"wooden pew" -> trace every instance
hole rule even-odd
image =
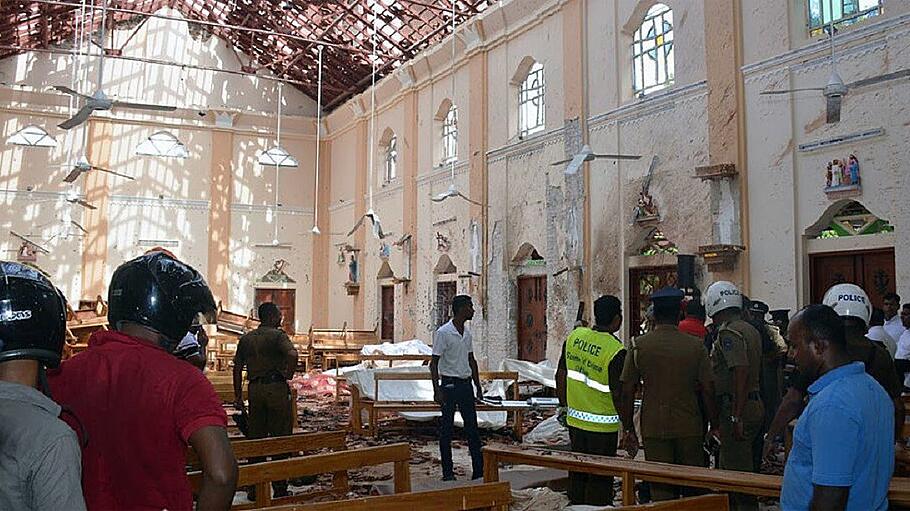
[[[384,355],[380,354],[372,355],[363,355],[359,353],[355,355],[345,355],[345,360],[359,364],[365,362],[388,362],[388,368],[393,367],[394,362],[415,361],[420,361],[426,366],[432,359],[432,355],[414,355],[410,354],[400,355]],[[338,358],[339,354],[326,354],[324,357],[323,370],[331,369],[334,364],[335,369],[339,367]],[[336,402],[340,400],[339,388],[342,381],[346,381],[346,377],[341,374],[335,374],[335,398]]]
[[[378,435],[378,419],[381,413],[392,412],[436,412],[441,411],[441,407],[433,401],[385,401],[379,400],[379,385],[381,381],[409,381],[430,380],[432,375],[428,372],[378,372],[374,374],[374,395],[372,399],[364,398],[356,388],[352,386],[351,391],[351,426],[354,433],[375,437]],[[508,410],[501,407],[478,403],[475,408],[479,412],[508,412],[512,417],[513,424],[512,428],[515,439],[520,442],[523,436],[523,411],[519,409]],[[516,382],[512,387],[512,400],[519,400],[518,373],[506,371],[479,372],[480,381],[501,380],[510,380]],[[363,424],[363,418],[364,411],[368,418],[368,424]]]
[[[80,307],[74,310],[67,304],[67,312],[66,333],[63,358],[67,359],[88,348],[88,340],[94,332],[109,329],[107,315],[108,305],[99,294],[94,301],[80,302]]]
[[[233,405],[235,397],[232,380],[227,382],[217,381],[219,382],[213,382],[213,386],[220,399],[224,405]],[[298,425],[297,391],[293,387],[290,389],[291,393],[290,405],[291,407],[291,412],[294,422],[294,428]],[[249,382],[244,378],[242,385],[242,396],[245,402],[249,400]]]
[[[219,371],[229,370],[232,365],[237,344],[240,336],[258,327],[260,322],[251,316],[225,310],[219,300],[216,315],[216,333],[209,335],[210,343],[208,348],[210,352],[214,352],[215,369]]]
[[[373,511],[377,510],[402,511],[412,511],[416,509],[423,511],[457,511],[476,510],[507,511],[511,498],[510,483],[489,483],[489,484],[462,486],[438,490],[415,492],[381,496],[374,496],[347,500],[283,506],[266,508],[267,511]]]
[[[633,505],[635,497],[634,486],[636,480],[670,484],[680,486],[779,498],[782,480],[780,476],[731,471],[644,461],[635,461],[622,458],[555,451],[551,449],[497,445],[484,447],[484,482],[495,482],[499,480],[499,465],[503,463],[527,465],[606,476],[620,477],[622,481],[622,491],[623,505]],[[910,506],[910,478],[892,478],[889,488],[888,497],[891,505]]]
[[[346,323],[341,329],[316,329],[311,326],[307,335],[308,340],[307,355],[304,369],[308,371],[318,366],[324,367],[324,357],[329,354],[334,355],[336,364],[340,360],[344,360],[348,357],[359,355],[364,346],[374,344],[379,344],[379,339],[377,331],[378,326],[372,330],[347,329]]]
[[[236,459],[248,459],[258,457],[266,457],[286,454],[298,455],[302,452],[310,452],[323,449],[342,450],[346,448],[346,431],[328,431],[249,440],[232,440],[231,445]],[[187,454],[187,465],[193,470],[200,469],[198,457],[193,449],[189,448]]]
[[[384,446],[328,453],[268,462],[243,465],[239,467],[238,487],[256,486],[256,502],[235,506],[231,509],[258,509],[269,506],[295,503],[312,499],[316,494],[293,495],[272,500],[270,482],[329,473],[335,474],[365,467],[390,463],[394,464],[393,480],[395,494],[410,492],[410,451],[407,443],[398,443]],[[335,477],[331,493],[341,496],[347,493],[349,489],[347,477]],[[202,473],[197,471],[188,474],[193,490],[197,492],[202,479]]]
[[[706,495],[652,503],[640,505],[625,506],[615,509],[626,511],[730,511],[729,496],[725,494],[711,494]]]

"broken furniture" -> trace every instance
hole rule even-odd
[[[432,358],[432,355],[409,354],[397,355],[385,355],[381,354],[371,355],[342,355],[346,361],[352,361],[359,365],[365,362],[388,362],[388,367],[392,368],[395,362],[422,362],[422,365],[427,365]],[[348,379],[338,370],[339,366],[337,354],[326,354],[324,360],[324,370],[330,369],[333,365],[336,370],[335,379],[335,400],[340,402],[340,392],[339,394],[340,383]]]
[[[392,495],[373,496],[347,500],[285,506],[266,508],[266,511],[370,511],[379,509],[388,510],[406,510],[419,509],[423,511],[454,511],[473,510],[508,511],[511,500],[511,490],[508,482],[454,487],[438,490],[403,493]]]
[[[110,329],[107,316],[108,305],[99,294],[94,301],[80,301],[79,308],[75,310],[67,305],[66,335],[63,355],[62,359],[67,359],[88,348],[88,340],[95,331]]]
[[[234,397],[233,380],[229,381],[213,381],[213,386],[220,399],[224,405],[233,405],[234,401]],[[294,427],[298,426],[297,403],[297,391],[291,386],[290,391],[291,395],[290,400],[291,412],[294,419]],[[248,389],[248,382],[245,376],[242,385],[242,397],[246,402],[249,398]]]
[[[616,511],[729,511],[730,507],[729,496],[725,494],[709,494],[695,497],[691,497],[659,502],[654,502],[646,504],[619,507]]]
[[[249,509],[257,509],[277,505],[290,504],[305,501],[313,498],[312,494],[294,495],[272,499],[270,482],[330,473],[335,474],[365,467],[390,463],[394,464],[393,480],[395,494],[410,492],[411,488],[410,475],[410,449],[407,443],[399,443],[384,446],[334,452],[266,462],[243,465],[239,467],[237,487],[256,486],[256,502],[232,506],[234,510]],[[328,493],[342,497],[349,491],[348,477],[335,476],[333,487]],[[194,491],[198,491],[202,478],[201,471],[195,471],[188,474]]]
[[[249,460],[250,458],[283,455],[300,456],[300,454],[324,449],[329,449],[334,451],[346,449],[346,431],[329,431],[247,440],[249,439],[231,439],[231,445],[235,458],[239,460]],[[187,464],[190,470],[197,470],[201,468],[199,459],[192,447],[187,450]]]
[[[220,371],[229,370],[232,365],[237,346],[240,336],[258,327],[260,322],[249,315],[245,315],[223,309],[221,302],[218,302],[215,325],[217,331],[209,336],[209,344],[208,348],[209,354],[213,353],[215,370]]]
[[[392,412],[441,412],[440,406],[432,400],[381,400],[379,386],[381,381],[431,381],[431,375],[428,370],[416,372],[373,372],[373,395],[369,397],[363,396],[356,385],[351,385],[351,427],[353,433],[374,437],[379,433],[378,420],[381,414]],[[518,405],[519,398],[517,381],[518,372],[479,372],[480,381],[490,381],[505,380],[508,387],[511,381],[512,401],[503,402],[503,404],[480,403],[476,405],[477,412],[508,412],[512,417],[512,427],[514,438],[520,442],[523,435],[523,410],[531,407],[523,403]]]
[[[340,329],[319,329],[311,327],[307,335],[308,339],[307,357],[303,370],[308,371],[316,367],[325,367],[325,357],[332,354],[334,362],[353,360],[361,351],[365,345],[379,344],[377,328],[369,330],[348,329],[346,324]]]

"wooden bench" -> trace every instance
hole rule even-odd
[[[224,309],[221,302],[219,301],[216,314],[216,332],[210,335],[209,351],[214,352],[215,368],[218,371],[228,370],[233,364],[233,359],[240,336],[258,327],[260,322],[251,315],[246,315],[230,311]]]
[[[235,397],[232,380],[228,382],[213,382],[213,386],[223,405],[233,405]],[[297,427],[298,422],[297,407],[297,392],[292,386],[291,390],[291,398],[290,402],[292,417],[294,421],[294,427]],[[242,397],[244,401],[249,401],[249,395],[248,381],[244,378],[242,385]]]
[[[412,511],[416,509],[423,511],[457,511],[476,510],[507,511],[512,496],[509,483],[491,483],[487,484],[465,486],[436,490],[415,492],[381,496],[375,496],[346,500],[265,508],[269,511],[373,511],[377,510],[402,511]]]
[[[311,326],[307,335],[308,340],[307,355],[304,369],[308,371],[317,367],[324,367],[324,357],[331,354],[335,356],[335,363],[360,354],[364,346],[374,344],[380,344],[377,329],[367,330],[348,329],[346,324],[340,329],[316,329]]]
[[[380,414],[388,412],[438,412],[442,410],[438,404],[432,401],[384,401],[379,399],[379,385],[381,381],[430,381],[432,375],[428,372],[374,372],[374,394],[371,399],[363,397],[355,386],[351,386],[351,425],[353,433],[375,437],[378,435],[378,419]],[[515,439],[520,442],[523,436],[523,411],[519,409],[506,410],[502,407],[479,403],[475,406],[478,412],[508,412],[512,417],[512,428]],[[518,372],[499,371],[501,372],[479,372],[480,381],[503,380],[510,380],[516,382],[512,386],[512,400],[519,400]],[[368,423],[364,425],[363,420],[364,413],[368,419]]]
[[[495,482],[499,480],[499,465],[503,463],[536,466],[604,476],[620,477],[622,481],[622,499],[625,506],[635,504],[634,484],[637,480],[671,484],[679,486],[779,498],[782,480],[782,476],[777,476],[644,461],[637,461],[614,457],[590,455],[568,452],[558,452],[551,449],[497,445],[484,447],[484,482]],[[888,497],[892,505],[910,506],[910,478],[891,478]]]
[[[330,473],[336,475],[332,488],[328,493],[341,496],[349,491],[348,478],[337,476],[340,472],[388,463],[394,464],[393,478],[395,494],[409,492],[411,488],[410,477],[410,449],[407,443],[398,443],[385,446],[335,452],[267,462],[250,464],[240,466],[237,487],[256,486],[256,502],[234,506],[231,509],[257,509],[274,505],[290,504],[314,498],[317,494],[311,493],[271,499],[270,482]],[[188,474],[193,490],[197,492],[202,479],[201,472],[195,471]]]
[[[359,364],[365,362],[388,362],[388,368],[393,367],[394,362],[417,361],[423,362],[423,365],[427,365],[432,358],[432,355],[415,355],[411,354],[399,355],[384,355],[380,354],[372,355],[366,355],[359,354],[344,356],[346,361],[350,361]],[[333,364],[336,369],[339,368],[338,360],[339,354],[326,354],[324,358],[324,370],[330,369]],[[336,402],[340,400],[339,388],[342,381],[346,381],[346,377],[336,371],[335,380],[335,398]]]
[[[288,454],[292,456],[323,449],[344,450],[346,446],[346,431],[328,431],[249,440],[232,440],[231,444],[235,458],[239,460]],[[193,449],[189,448],[187,452],[187,465],[192,470],[198,470],[200,466],[198,457]]]
[[[110,329],[107,316],[108,305],[99,294],[95,300],[80,302],[80,307],[74,310],[67,304],[66,334],[63,358],[67,359],[88,348],[88,340],[95,331]]]
[[[730,511],[729,496],[725,494],[710,494],[701,496],[685,498],[639,505],[625,506],[615,509],[626,511]]]

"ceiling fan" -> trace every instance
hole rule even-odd
[[[483,205],[479,202],[471,199],[459,191],[456,186],[455,183],[451,183],[446,191],[438,194],[432,197],[431,201],[438,203],[450,198],[459,197],[472,204],[480,206]]]
[[[98,89],[91,96],[79,93],[70,87],[61,85],[54,86],[54,89],[69,95],[76,99],[81,99],[83,103],[80,109],[70,118],[57,126],[63,129],[68,130],[84,123],[93,112],[109,110],[113,108],[124,108],[137,110],[158,111],[176,111],[176,106],[149,104],[113,100],[106,95],[102,89],[103,79],[105,44],[106,29],[105,24],[107,16],[107,0],[102,7],[101,34],[98,77]]]
[[[373,235],[378,239],[382,240],[393,235],[390,233],[385,233],[382,228],[380,220],[377,214],[376,214],[371,207],[357,222],[348,233],[347,236],[351,236],[363,224],[365,219],[369,219],[371,223]]]
[[[834,25],[833,7],[829,7],[832,14],[828,30],[831,53],[831,72],[827,84],[823,87],[798,88],[783,90],[767,90],[759,93],[763,95],[788,94],[793,92],[812,91],[821,91],[826,101],[826,123],[830,124],[839,122],[841,117],[841,109],[843,98],[851,90],[891,80],[910,77],[910,68],[846,84],[837,71],[834,36],[836,31]]]
[[[131,176],[123,174],[104,168],[95,166],[90,163],[84,155],[81,155],[77,160],[75,164],[73,164],[71,170],[68,175],[64,178],[64,182],[71,183],[77,180],[81,175],[94,170],[111,174],[115,176],[131,180],[136,179]],[[66,164],[62,165],[67,168],[70,164]]]
[[[564,171],[565,175],[575,175],[580,169],[583,163],[587,161],[592,161],[596,159],[631,160],[637,160],[642,157],[639,155],[610,154],[600,154],[594,153],[590,146],[586,144],[582,147],[581,151],[571,158],[555,162],[550,165],[555,166],[567,165]]]

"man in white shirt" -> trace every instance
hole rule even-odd
[[[891,292],[883,295],[883,310],[885,319],[884,328],[890,337],[898,342],[906,329],[905,325],[902,323],[899,312],[900,304],[900,296],[895,293]]]
[[[472,460],[472,479],[483,478],[483,459],[481,450],[482,446],[478,430],[475,403],[475,395],[478,402],[483,396],[477,364],[473,354],[472,336],[465,323],[473,318],[474,311],[471,296],[459,295],[453,299],[452,308],[453,316],[452,320],[438,328],[434,336],[432,360],[430,366],[434,390],[434,399],[442,408],[439,436],[443,481],[455,481],[451,445],[454,426],[454,415],[457,407],[461,414]],[[472,388],[472,380],[476,390]]]
[[[896,360],[910,360],[910,302],[903,305],[899,316],[903,323],[905,329],[898,342],[895,357]],[[910,373],[905,373],[904,382],[904,387],[910,387]],[[902,364],[896,363],[899,374],[904,373]]]

